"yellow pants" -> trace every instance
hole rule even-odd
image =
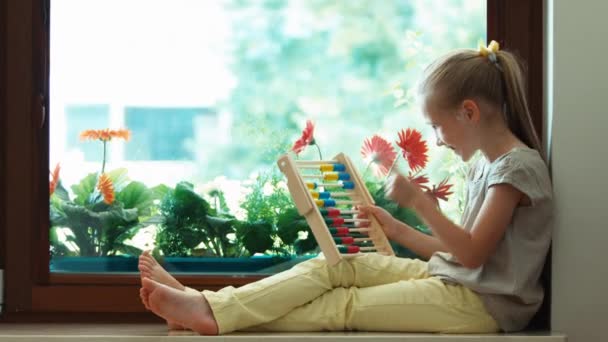
[[[429,277],[426,263],[419,260],[383,256],[378,254],[367,254],[345,259],[334,266],[329,266],[321,256],[301,263],[286,271],[238,288],[226,287],[217,292],[207,291],[202,292],[211,307],[218,325],[220,334],[238,330],[259,331],[335,331],[348,330],[461,333],[491,333],[500,330],[496,322],[486,311],[478,295],[463,286],[446,284],[434,277]]]

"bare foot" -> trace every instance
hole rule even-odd
[[[175,322],[196,332],[202,335],[218,335],[218,327],[210,307],[204,296],[197,292],[185,291],[181,291],[144,277],[142,280],[143,291],[141,291],[143,302],[148,304],[151,311],[169,321]]]
[[[156,260],[150,253],[149,251],[144,251],[139,257],[138,269],[139,269],[142,278],[146,277],[156,281],[173,288],[180,290],[185,290],[185,286],[167,272]]]
[[[185,290],[185,287],[165,270],[148,251],[143,251],[139,258],[138,269],[139,269],[141,278],[149,278],[163,284],[179,290]],[[185,328],[174,322],[167,321],[168,328],[172,330],[179,330]],[[150,310],[149,305],[145,302],[141,292],[144,288],[140,292],[140,296],[147,309]]]

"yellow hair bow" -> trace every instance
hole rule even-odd
[[[479,52],[481,56],[487,57],[497,53],[499,51],[500,47],[499,48],[499,43],[493,40],[492,40],[488,46],[487,47],[482,43],[480,43],[479,48]]]

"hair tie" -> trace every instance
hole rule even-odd
[[[499,43],[493,40],[492,40],[488,46],[487,47],[482,43],[480,43],[479,48],[479,54],[484,57],[487,57],[501,72],[503,68],[499,65],[496,53],[500,50]]]

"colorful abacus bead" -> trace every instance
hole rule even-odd
[[[343,181],[342,184],[343,189],[347,189],[351,190],[355,188],[354,182],[350,181]]]
[[[333,208],[329,208],[327,209],[320,209],[320,211],[321,215],[326,216],[332,217],[339,216],[341,213],[342,212],[338,209]]]
[[[325,221],[327,225],[336,226],[340,226],[344,224],[345,220],[344,218],[339,217],[336,217],[332,218],[326,218]]]
[[[332,181],[343,180],[347,181],[350,180],[350,174],[349,174],[345,172],[328,172],[323,174],[323,179],[327,181]]]
[[[310,191],[312,197],[316,199],[328,199],[331,197],[331,193],[326,191]]]
[[[335,164],[321,164],[320,167],[320,171],[324,172],[337,171],[345,171],[345,165],[337,163]]]
[[[337,227],[333,228],[329,228],[330,234],[336,236],[348,236],[349,234],[349,228],[345,227]]]
[[[326,199],[324,200],[320,199],[315,200],[317,206],[322,207],[335,207],[336,205],[336,201],[331,199]]]
[[[354,237],[350,236],[345,236],[341,237],[335,237],[333,238],[335,243],[338,244],[350,245],[354,243],[355,242]]]
[[[350,245],[348,246],[337,246],[339,252],[345,254],[351,254],[358,253],[360,250],[360,246]]]

